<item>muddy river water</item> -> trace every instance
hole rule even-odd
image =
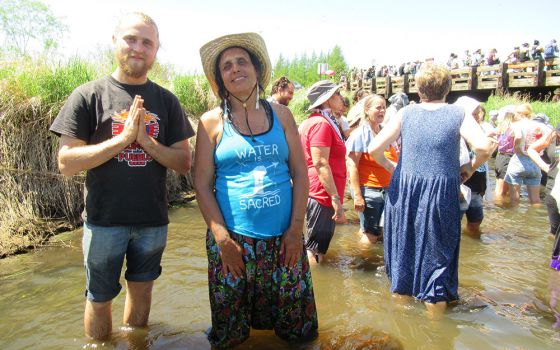
[[[324,264],[312,267],[312,273],[319,319],[319,338],[314,342],[298,346],[286,344],[267,331],[256,331],[240,349],[560,349],[560,274],[547,267],[553,239],[549,238],[546,208],[528,208],[525,198],[519,208],[507,209],[492,202],[486,204],[486,217],[482,225],[483,233],[479,238],[463,233],[460,256],[460,303],[448,309],[442,320],[432,321],[426,319],[425,308],[419,303],[398,300],[391,296],[383,265],[383,245],[361,245],[356,233],[358,226],[355,221],[338,227]],[[0,349],[209,349],[204,332],[211,326],[207,284],[207,263],[204,245],[205,226],[196,203],[192,202],[184,207],[172,209],[168,243],[163,261],[163,273],[155,285],[152,312],[148,329],[128,329],[120,327],[124,300],[123,292],[115,299],[113,336],[111,341],[100,344],[84,340],[82,323],[84,278],[81,249],[81,230],[60,235],[53,239],[53,245],[29,253],[0,260]]]

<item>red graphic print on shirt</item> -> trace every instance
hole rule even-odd
[[[148,154],[144,150],[138,143],[134,142],[128,146],[115,157],[120,162],[126,162],[131,167],[141,167],[146,166],[148,162],[150,162],[154,159]],[[157,138],[159,134],[159,119],[156,114],[146,111],[145,118],[146,133],[153,138]],[[123,131],[125,123],[128,117],[128,110],[122,110],[124,111],[112,113],[112,135],[114,136],[119,134]]]

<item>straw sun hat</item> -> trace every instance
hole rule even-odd
[[[264,40],[261,36],[256,33],[240,33],[238,34],[232,34],[220,37],[207,43],[200,48],[200,52],[201,60],[204,72],[209,82],[215,96],[219,97],[217,84],[215,80],[216,61],[221,53],[225,50],[232,47],[239,47],[253,53],[261,65],[262,71],[259,78],[259,83],[264,90],[270,82],[272,68]]]

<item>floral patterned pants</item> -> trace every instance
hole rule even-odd
[[[208,337],[211,345],[220,348],[231,347],[241,343],[249,337],[250,328],[261,329],[273,329],[278,337],[290,342],[301,342],[315,339],[318,334],[318,323],[310,269],[305,249],[302,249],[302,255],[293,269],[282,266],[283,259],[280,255],[281,237],[274,237],[266,240],[255,239],[230,232],[230,236],[242,246],[246,273],[243,279],[234,280],[230,273],[225,277],[222,272],[222,264],[218,247],[210,231],[208,229],[206,241],[208,260],[208,277],[212,324]]]

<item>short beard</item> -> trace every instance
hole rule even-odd
[[[149,65],[145,65],[140,68],[135,68],[131,67],[128,63],[129,55],[122,55],[117,57],[118,65],[125,75],[135,79],[145,77],[147,73],[152,67],[155,60],[150,63]]]

